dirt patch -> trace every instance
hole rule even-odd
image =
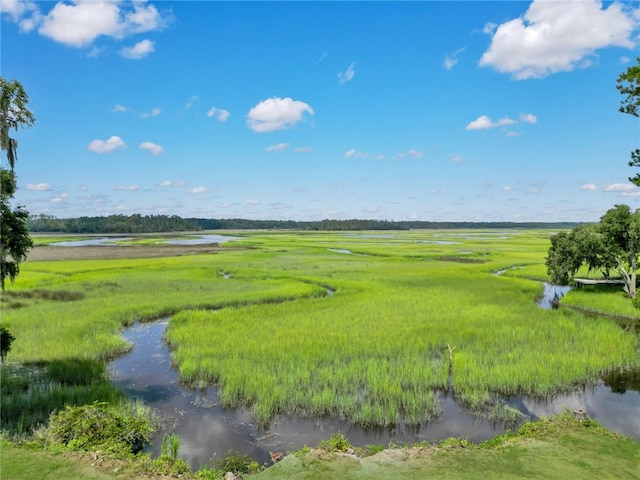
[[[50,246],[38,246],[31,249],[28,254],[27,261],[45,261],[68,260],[101,259],[153,258],[190,255],[213,254],[226,250],[233,250],[247,247],[222,247],[217,244],[203,244],[201,245],[153,245],[119,246],[90,246],[72,247]]]

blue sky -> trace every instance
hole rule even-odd
[[[37,124],[18,132],[18,201],[32,213],[67,217],[138,213],[178,215],[185,217],[313,220],[358,218],[441,221],[595,221],[616,203],[640,208],[640,190],[627,180],[637,172],[627,166],[631,150],[640,146],[640,121],[617,111],[622,97],[616,89],[616,78],[640,57],[640,9],[637,2],[556,1],[343,2],[83,1],[40,2],[1,0],[1,71],[3,78],[23,83]]]

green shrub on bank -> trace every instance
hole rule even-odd
[[[65,446],[72,450],[82,450],[89,451],[96,450],[117,453],[130,453],[135,454],[142,451],[145,445],[151,443],[151,437],[155,429],[148,418],[140,415],[137,411],[111,406],[105,402],[95,402],[91,405],[77,406],[68,406],[63,410],[52,415],[48,426],[42,434],[44,440],[48,444]]]

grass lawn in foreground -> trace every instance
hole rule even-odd
[[[268,480],[327,480],[401,479],[405,480],[440,479],[458,479],[462,480],[485,479],[567,479],[596,480],[619,479],[630,480],[640,478],[640,443],[607,431],[594,422],[573,420],[567,413],[553,418],[525,424],[516,435],[492,440],[479,446],[456,440],[446,441],[440,446],[418,446],[384,450],[370,457],[360,457],[351,454],[332,452],[319,448],[287,455],[281,462],[255,475],[242,475],[243,479]],[[2,441],[0,445],[0,474],[2,479],[23,480],[40,479],[73,480],[81,479],[100,480],[111,478],[172,478],[135,473],[135,466],[129,462],[95,462],[89,454],[54,454],[18,446]],[[222,478],[223,471],[217,476],[199,477],[209,479]],[[187,480],[194,476],[187,474],[180,477]]]

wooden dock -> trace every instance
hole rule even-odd
[[[578,289],[585,285],[620,285],[624,286],[625,282],[620,279],[592,279],[574,278],[573,281]]]

